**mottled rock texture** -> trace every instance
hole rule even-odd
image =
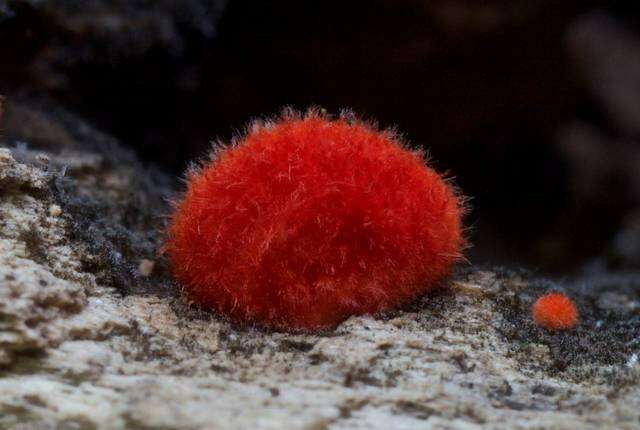
[[[155,429],[404,429],[553,428],[632,429],[640,427],[640,282],[633,273],[593,276],[563,284],[537,279],[529,274],[496,269],[482,270],[468,267],[456,274],[445,289],[391,314],[349,319],[334,331],[313,335],[277,333],[233,325],[221,318],[189,306],[177,295],[159,251],[167,199],[178,187],[164,174],[142,163],[113,140],[72,115],[39,101],[9,103],[0,160],[0,428]],[[529,320],[529,308],[539,293],[560,288],[574,298],[583,318],[576,331],[552,334],[539,329]]]

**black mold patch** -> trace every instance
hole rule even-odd
[[[46,264],[47,258],[47,253],[42,235],[35,224],[31,224],[19,231],[18,239],[25,244],[25,248],[31,259],[40,264]]]
[[[473,334],[477,333],[476,328],[470,326],[466,320],[462,318],[453,320],[449,316],[453,313],[459,313],[465,305],[465,301],[474,301],[478,299],[472,297],[459,295],[449,289],[439,289],[429,293],[413,304],[410,310],[417,313],[417,321],[424,330],[431,331],[450,329],[464,333]]]
[[[137,220],[121,223],[117,221],[120,215],[125,215],[120,211],[132,211],[130,200],[123,205],[110,204],[91,197],[68,196],[73,193],[60,193],[58,199],[69,222],[69,233],[72,240],[80,244],[84,249],[81,255],[84,270],[95,274],[100,284],[114,287],[124,294],[137,294],[150,293],[162,295],[171,294],[171,283],[167,277],[166,263],[161,259],[156,262],[154,273],[151,277],[143,277],[137,272],[141,259],[155,260],[160,244],[160,235],[157,223],[153,222],[148,214],[139,214]],[[138,207],[137,212],[145,212],[145,207]]]
[[[163,239],[163,219],[169,208],[166,200],[172,193],[176,185],[172,177],[151,166],[142,165],[133,152],[122,147],[117,140],[96,130],[75,116],[47,99],[23,99],[22,109],[38,113],[32,117],[34,127],[54,124],[65,138],[65,142],[29,142],[35,151],[27,151],[26,144],[18,145],[13,152],[17,160],[41,168],[49,177],[48,188],[39,197],[50,203],[56,203],[61,207],[72,246],[81,260],[85,271],[96,275],[98,283],[115,288],[123,294],[141,294],[172,295],[176,291],[169,277],[166,261],[157,255]],[[31,257],[42,259],[43,254],[38,245],[38,238],[34,229],[29,228],[21,234]],[[155,262],[153,273],[149,277],[139,273],[140,264],[144,258]],[[37,157],[38,146],[51,157],[44,165]],[[76,166],[60,164],[73,159],[75,153],[80,163]],[[22,139],[19,134],[12,139]],[[82,163],[86,156],[86,166]]]
[[[169,192],[166,178],[158,178],[161,174],[141,165],[126,151],[114,147],[111,142],[101,149],[109,154],[101,172],[93,172],[99,183],[91,188],[65,176],[64,172],[55,176],[52,185],[53,198],[60,205],[67,222],[69,235],[78,250],[84,270],[96,275],[98,283],[114,287],[123,294],[140,294],[173,295],[175,290],[169,277],[166,261],[158,256],[162,241],[163,218],[169,209],[165,199]],[[113,193],[105,193],[99,186],[102,175],[109,174],[118,175],[118,170],[108,171],[115,166],[118,151],[123,152],[121,164],[141,173],[124,189],[115,189]],[[147,277],[141,275],[138,269],[143,258],[156,262],[153,273]]]

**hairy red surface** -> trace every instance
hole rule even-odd
[[[532,310],[532,315],[535,322],[540,326],[549,330],[566,330],[575,327],[578,321],[578,313],[573,303],[568,297],[561,293],[549,293],[540,297],[534,304]]]
[[[454,190],[438,173],[426,166],[423,154],[405,149],[394,134],[345,117],[332,119],[313,111],[304,116],[289,112],[276,122],[254,123],[245,137],[217,152],[213,160],[189,175],[187,192],[171,218],[166,247],[173,273],[193,302],[242,322],[253,323],[284,330],[314,330],[333,327],[350,316],[373,313],[397,307],[435,287],[460,257],[464,241],[461,230],[462,205]]]

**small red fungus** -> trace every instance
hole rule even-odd
[[[578,321],[578,313],[576,307],[568,297],[561,293],[549,293],[542,296],[534,303],[532,310],[532,315],[535,322],[540,326],[549,330],[566,330],[575,327]]]
[[[423,153],[406,149],[396,135],[343,115],[335,120],[314,110],[303,116],[288,111],[276,122],[255,122],[245,135],[231,145],[219,149],[211,161],[189,174],[187,191],[171,218],[165,249],[170,260],[172,272],[194,304],[215,310],[237,321],[288,330],[314,330],[333,327],[351,315],[374,313],[396,307],[435,287],[460,257],[464,241],[461,230],[462,204],[454,189],[437,173],[425,165]]]

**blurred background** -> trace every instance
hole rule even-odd
[[[428,149],[438,170],[450,173],[466,195],[473,197],[467,222],[474,247],[468,252],[471,262],[481,265],[520,265],[547,273],[565,274],[640,268],[640,2],[548,0],[353,0],[347,1],[171,0],[0,0],[0,93],[13,100],[58,104],[80,115],[134,149],[142,159],[180,176],[191,159],[202,156],[215,138],[227,139],[252,117],[277,114],[285,104],[301,109],[317,104],[334,113],[349,107],[366,119],[377,119],[382,127],[396,126],[413,144]],[[30,143],[37,146],[41,137],[56,130],[34,130]],[[21,121],[17,108],[7,116]]]

